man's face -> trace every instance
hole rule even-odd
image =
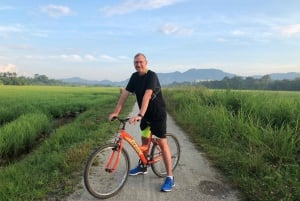
[[[141,75],[145,74],[147,71],[147,61],[144,56],[140,55],[141,56],[137,56],[134,60],[134,65],[137,72]]]

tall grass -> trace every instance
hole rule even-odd
[[[235,185],[243,191],[246,200],[289,200],[287,201],[297,200],[300,196],[300,130],[299,125],[300,117],[299,113],[300,109],[299,97],[299,93],[290,94],[281,92],[237,91],[213,91],[202,88],[186,88],[182,89],[165,89],[164,94],[168,103],[173,106],[168,108],[169,112],[173,115],[177,122],[189,133],[196,144],[207,152],[213,159],[216,165],[225,172]]]
[[[75,87],[45,86],[0,86],[0,126],[17,118],[21,115],[30,112],[41,112],[49,115],[54,118],[58,118],[75,113],[82,112],[97,103],[97,102],[101,96],[105,97],[105,96],[113,94],[118,92],[117,88],[86,87]]]
[[[22,152],[33,146],[37,139],[40,135],[49,133],[49,130],[51,125],[50,120],[45,114],[39,113],[29,113],[21,116],[14,121],[7,124],[0,128],[0,158],[16,157]]]
[[[42,89],[21,87],[16,89],[15,93],[8,93],[4,96],[11,97],[21,95],[32,101],[33,105],[39,107],[37,103],[41,103],[41,100],[47,102],[47,93],[51,92],[51,97],[58,96],[62,94],[69,95],[69,102],[76,101],[76,97],[80,96],[82,103],[88,102],[86,110],[77,115],[73,121],[58,128],[52,129],[50,134],[34,149],[23,157],[4,166],[0,166],[0,197],[1,201],[8,201],[12,200],[16,201],[39,200],[62,200],[65,195],[72,192],[81,179],[85,160],[90,152],[97,146],[107,142],[120,126],[114,122],[112,123],[107,120],[109,113],[113,110],[119,96],[119,89],[115,88],[83,88],[79,87],[69,88],[42,87]],[[123,113],[126,116],[132,108],[135,99],[130,99],[125,106]],[[3,125],[1,129],[22,119],[22,115],[15,120]],[[57,102],[67,100],[65,99],[58,99]],[[21,92],[23,88],[24,92],[16,93],[19,89]],[[22,133],[22,130],[17,130],[18,133]],[[32,92],[39,91],[38,94]],[[48,116],[48,111],[44,115]],[[0,92],[0,96],[4,95]],[[0,99],[3,103],[3,99]],[[54,119],[50,118],[50,121]]]

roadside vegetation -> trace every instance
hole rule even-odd
[[[249,91],[217,90],[209,90],[203,87],[184,87],[182,88],[164,89],[164,95],[169,105],[168,109],[170,113],[181,127],[188,133],[198,148],[206,152],[212,160],[215,165],[225,173],[232,182],[233,185],[242,191],[245,200],[261,201],[292,201],[299,200],[300,194],[300,112],[299,92]]]
[[[72,192],[82,177],[83,166],[88,155],[96,146],[107,142],[115,133],[120,125],[116,122],[108,122],[107,117],[113,109],[119,97],[120,88],[106,87],[19,86],[2,86],[0,88],[0,196],[2,201],[13,200],[58,200]],[[189,135],[198,148],[206,152],[216,167],[222,170],[237,188],[243,192],[245,200],[292,201],[297,200],[300,196],[300,112],[299,92],[211,90],[201,87],[190,87],[165,88],[163,92],[167,102],[169,112],[177,122]],[[131,110],[136,98],[132,97],[127,102],[122,115],[126,116]]]
[[[83,87],[70,87],[28,86],[24,87],[12,86],[0,86],[0,113],[1,117],[0,134],[0,196],[2,201],[35,200],[59,200],[72,191],[81,177],[84,163],[92,149],[110,139],[120,126],[114,122],[107,122],[108,115],[113,109],[119,97],[119,88]],[[125,117],[132,108],[134,101],[134,97],[127,102],[123,113]]]

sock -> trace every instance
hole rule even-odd
[[[173,176],[166,176],[172,179],[173,181]]]

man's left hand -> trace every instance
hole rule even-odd
[[[129,121],[130,124],[133,124],[141,120],[142,118],[143,117],[136,115],[138,116],[131,117]]]

